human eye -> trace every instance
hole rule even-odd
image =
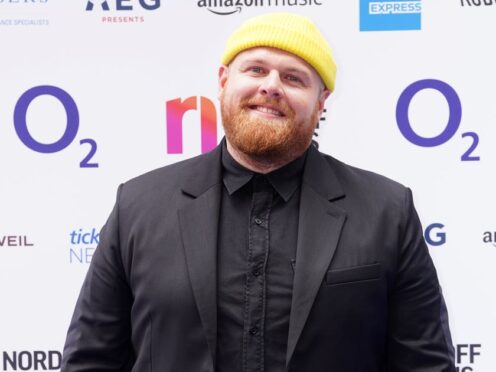
[[[263,68],[259,66],[251,66],[247,69],[251,72],[257,74],[261,74],[263,72]]]
[[[297,76],[293,74],[287,74],[285,79],[292,83],[303,84],[302,79],[301,79]]]

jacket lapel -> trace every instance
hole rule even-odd
[[[287,347],[286,362],[286,367],[288,367],[296,346],[324,277],[336,249],[339,239],[342,227],[346,218],[344,211],[335,206],[330,202],[344,196],[338,180],[327,161],[315,148],[311,146],[305,167],[300,200],[299,220],[296,263]]]
[[[338,179],[323,156],[311,145],[306,162],[301,191],[296,263],[286,358],[286,366],[288,366],[326,271],[331,261],[338,243],[341,230],[346,218],[344,211],[333,205],[331,202],[344,196]],[[189,277],[206,337],[211,352],[213,366],[215,366],[216,354],[217,308],[217,237],[222,185],[221,180],[221,144],[214,151],[196,159],[189,176],[185,178],[182,188],[185,202],[178,212],[179,222]]]
[[[221,191],[221,146],[217,148],[203,157],[199,157],[190,174],[183,185],[182,190],[186,200],[182,208],[178,212],[179,224],[185,253],[188,272],[197,306],[212,357],[212,365],[215,366],[216,354],[217,308],[216,309],[217,291],[216,285],[217,281],[217,238]]]

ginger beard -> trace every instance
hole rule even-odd
[[[238,106],[226,101],[225,90],[220,97],[223,125],[227,139],[234,148],[258,161],[283,162],[288,162],[295,159],[305,152],[311,142],[315,128],[319,118],[319,106],[317,102],[311,115],[307,120],[296,121],[294,110],[282,100],[276,100],[268,98],[259,98],[243,99]],[[269,118],[255,115],[251,112],[256,105],[267,105],[283,113],[283,117]]]

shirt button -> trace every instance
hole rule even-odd
[[[256,335],[258,332],[258,328],[256,327],[254,327],[249,330],[250,335]]]
[[[263,221],[259,218],[255,218],[255,222],[257,225],[261,225]]]
[[[257,268],[258,269],[253,269],[252,274],[255,276],[259,276],[261,273],[259,269]]]

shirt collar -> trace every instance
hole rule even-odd
[[[279,195],[287,202],[300,185],[308,149],[301,156],[289,163],[265,175],[270,183]],[[225,139],[223,140],[222,149],[223,182],[230,196],[250,182],[253,177],[258,174],[246,168],[237,162],[228,152]]]

